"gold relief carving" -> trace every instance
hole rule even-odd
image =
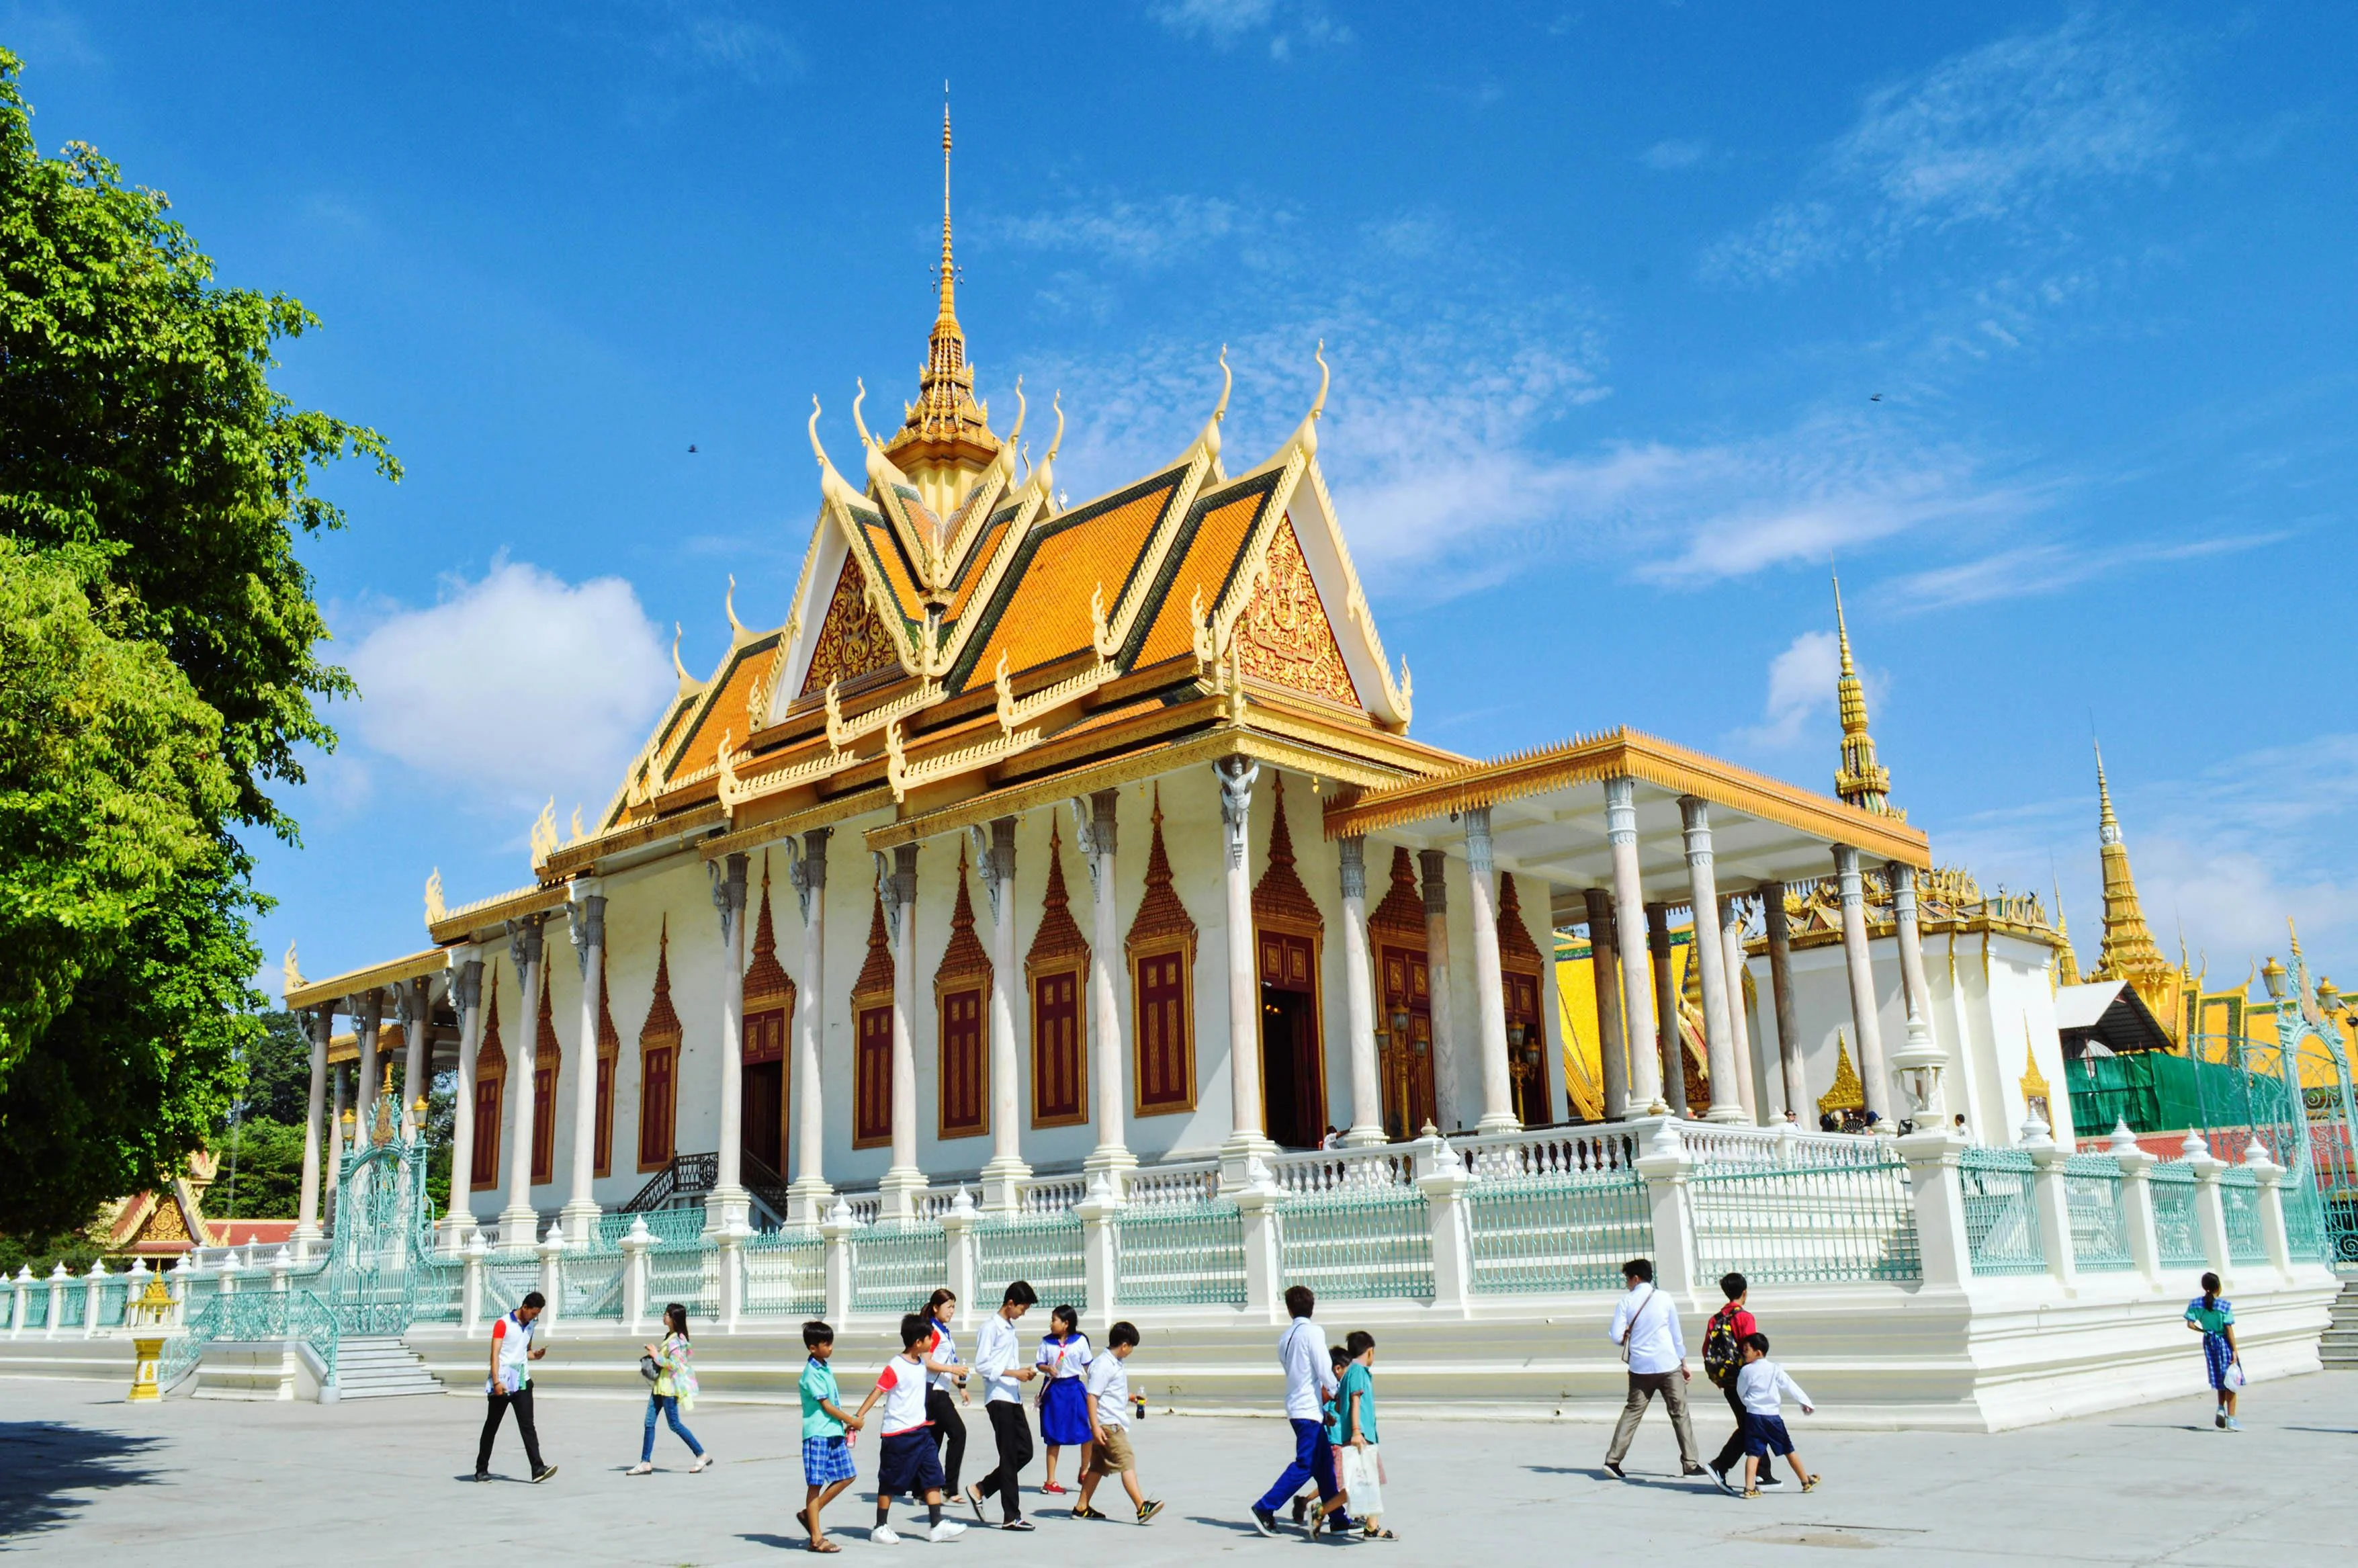
[[[1422,951],[1428,936],[1424,904],[1407,848],[1394,846],[1390,873],[1390,886],[1380,903],[1369,915],[1370,931],[1401,940],[1401,944]]]
[[[1233,635],[1237,660],[1246,676],[1357,708],[1361,706],[1289,516],[1281,519],[1269,546],[1263,578],[1236,624]]]
[[[847,556],[819,631],[801,695],[806,697],[838,680],[848,680],[897,664],[899,655],[891,633],[871,605],[866,592],[864,574],[858,561]]]
[[[1142,900],[1124,944],[1132,956],[1149,946],[1175,941],[1183,944],[1192,960],[1199,930],[1175,892],[1174,876],[1165,848],[1158,783],[1153,793],[1149,851]]]
[[[756,928],[752,947],[752,960],[743,979],[741,993],[748,1011],[757,1002],[777,1002],[791,1013],[795,1002],[796,986],[779,962],[771,904],[768,854],[763,852]]]
[[[178,1205],[169,1195],[158,1195],[155,1201],[155,1206],[137,1238],[141,1241],[183,1241],[191,1239]]]
[[[1498,942],[1502,964],[1537,973],[1542,969],[1542,957],[1530,933],[1522,914],[1518,888],[1511,873],[1500,873],[1498,922]]]
[[[1256,925],[1270,925],[1307,934],[1323,933],[1323,917],[1299,877],[1285,807],[1282,774],[1273,774],[1271,798],[1273,814],[1267,868],[1251,893],[1251,907]]]
[[[1074,967],[1082,981],[1087,979],[1091,955],[1087,942],[1070,912],[1068,892],[1061,863],[1060,831],[1052,817],[1049,867],[1043,900],[1041,920],[1025,959],[1027,978],[1060,968]]]
[[[1845,1037],[1838,1031],[1838,1057],[1834,1078],[1827,1093],[1817,1100],[1817,1106],[1822,1114],[1836,1114],[1863,1111],[1866,1108],[1864,1087],[1850,1057]]]

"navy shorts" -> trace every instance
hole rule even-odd
[[[1744,1416],[1745,1450],[1748,1455],[1764,1460],[1794,1453],[1794,1446],[1782,1416],[1762,1415],[1748,1411]]]
[[[930,1425],[882,1436],[878,1484],[879,1496],[889,1498],[905,1493],[917,1497],[944,1487],[944,1476]]]

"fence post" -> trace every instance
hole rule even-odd
[[[44,1334],[45,1338],[55,1339],[62,1315],[62,1306],[67,1282],[71,1278],[66,1266],[62,1260],[57,1264],[49,1282],[49,1299]]]
[[[32,1286],[33,1276],[28,1265],[21,1265],[12,1282],[12,1312],[10,1336],[13,1339],[21,1336],[26,1326],[28,1293]]]
[[[973,1298],[979,1265],[974,1230],[980,1217],[966,1186],[961,1183],[942,1218],[946,1249],[946,1282],[957,1298],[960,1328],[972,1328],[982,1308]]]
[[[1423,1156],[1425,1142],[1419,1142],[1419,1164],[1429,1166],[1415,1183],[1428,1201],[1433,1279],[1433,1306],[1438,1310],[1463,1313],[1468,1305],[1473,1285],[1470,1238],[1470,1215],[1463,1196],[1473,1183],[1461,1160],[1448,1144],[1433,1140],[1438,1144],[1428,1162]]]
[[[850,1312],[853,1298],[850,1238],[859,1227],[845,1199],[839,1194],[834,1206],[819,1226],[824,1246],[825,1309],[827,1320],[840,1330]]]
[[[2158,1160],[2137,1145],[2135,1136],[2123,1119],[2117,1120],[2111,1139],[2110,1151],[2121,1169],[2121,1206],[2129,1249],[2135,1267],[2149,1284],[2159,1284],[2160,1272],[2157,1227],[2149,1173]]]
[[[1092,1178],[1087,1196],[1072,1210],[1084,1224],[1084,1268],[1087,1311],[1100,1325],[1109,1325],[1118,1313],[1118,1273],[1115,1254],[1116,1221],[1123,1204],[1115,1195],[1108,1175],[1101,1170]]]
[[[2068,1292],[2075,1292],[2078,1272],[2071,1224],[2065,1164],[2071,1152],[2055,1143],[2047,1124],[2034,1117],[2023,1123],[2021,1143],[2033,1162],[2033,1195],[2049,1274]]]
[[[282,1246],[271,1259],[269,1264],[271,1289],[274,1293],[286,1293],[290,1288],[290,1277],[293,1259],[289,1248]]]
[[[462,1278],[461,1328],[463,1336],[472,1337],[481,1326],[483,1287],[483,1272],[488,1248],[481,1230],[471,1233],[465,1248]]]
[[[628,1333],[640,1333],[646,1319],[649,1278],[647,1255],[654,1240],[646,1227],[644,1214],[634,1215],[631,1229],[619,1239],[618,1246],[622,1257],[622,1305],[623,1325]]]
[[[560,1224],[553,1219],[547,1232],[535,1246],[539,1260],[538,1288],[545,1300],[542,1316],[535,1328],[553,1328],[561,1314],[563,1237]]]
[[[1959,1170],[1968,1140],[1947,1127],[1935,1125],[1894,1140],[1895,1150],[1909,1167],[1910,1196],[1918,1240],[1921,1281],[1927,1289],[1962,1290],[1971,1278],[1970,1249]]]
[[[1247,1313],[1262,1315],[1271,1324],[1285,1321],[1282,1305],[1283,1278],[1279,1208],[1288,1195],[1275,1181],[1267,1166],[1256,1154],[1247,1161],[1247,1182],[1234,1195],[1241,1217]]]
[[[1687,1184],[1694,1164],[1679,1133],[1676,1118],[1662,1117],[1635,1163],[1639,1173],[1647,1184],[1653,1235],[1653,1255],[1658,1288],[1675,1298],[1693,1296],[1695,1248],[1692,1214],[1687,1203]]]
[[[2227,1165],[2212,1155],[2199,1129],[2190,1130],[2182,1147],[2184,1162],[2197,1176],[2196,1214],[2207,1267],[2232,1290],[2234,1282],[2230,1276],[2229,1253],[2220,1182]]]
[[[103,1260],[95,1260],[84,1278],[85,1298],[81,1337],[93,1337],[97,1335],[103,1281],[107,1275]]]
[[[2270,1262],[2288,1283],[2291,1280],[2293,1266],[2283,1206],[2282,1184],[2288,1170],[2274,1163],[2266,1147],[2255,1137],[2244,1152],[2244,1165],[2254,1175],[2264,1243]]]
[[[741,1218],[732,1220],[716,1235],[708,1234],[708,1244],[715,1249],[719,1273],[716,1304],[718,1319],[725,1332],[736,1331],[742,1313],[744,1292],[743,1245],[752,1233],[750,1224]]]
[[[191,1271],[190,1255],[185,1254],[174,1260],[168,1271],[168,1288],[172,1297],[172,1306],[169,1323],[175,1328],[185,1326],[187,1319],[187,1302],[189,1287],[188,1276]],[[29,1270],[22,1271],[23,1278],[29,1279]]]

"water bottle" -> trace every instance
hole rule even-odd
[[[1134,1392],[1131,1397],[1133,1420],[1141,1421],[1146,1417],[1146,1400],[1142,1392]]]

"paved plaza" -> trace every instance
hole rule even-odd
[[[1657,1411],[1632,1454],[1628,1484],[1611,1483],[1596,1467],[1608,1431],[1594,1424],[1385,1421],[1395,1544],[1266,1541],[1249,1533],[1244,1509],[1281,1465],[1285,1431],[1272,1421],[1151,1417],[1138,1432],[1141,1473],[1169,1509],[1152,1525],[1074,1522],[1033,1496],[1040,1528],[1029,1536],[973,1530],[952,1546],[907,1541],[899,1552],[1023,1564],[1176,1563],[1334,1550],[1407,1563],[1596,1562],[1620,1552],[1706,1551],[1727,1562],[1811,1562],[1817,1549],[1877,1550],[1892,1561],[2346,1563],[2358,1508],[2345,1479],[2358,1453],[2358,1374],[2322,1374],[2251,1390],[2244,1434],[2213,1433],[2201,1400],[1996,1435],[1816,1432],[1796,1416],[1796,1435],[1824,1488],[1745,1502],[1679,1478],[1669,1431]],[[803,1543],[791,1517],[803,1496],[795,1427],[779,1408],[706,1402],[692,1423],[720,1462],[704,1476],[685,1474],[686,1450],[664,1432],[654,1476],[625,1478],[638,1443],[641,1406],[613,1400],[550,1400],[541,1408],[544,1445],[561,1472],[545,1486],[468,1481],[481,1404],[473,1399],[414,1399],[330,1407],[175,1401],[140,1408],[92,1383],[0,1380],[0,1545],[25,1554],[121,1554],[191,1568],[310,1563],[776,1564]],[[829,1510],[849,1563],[884,1550],[865,1541],[871,1505],[862,1498]],[[522,1477],[521,1448],[507,1433],[494,1467]],[[1714,1405],[1698,1429],[1714,1445],[1725,1422]],[[989,1446],[980,1419],[969,1460]]]

